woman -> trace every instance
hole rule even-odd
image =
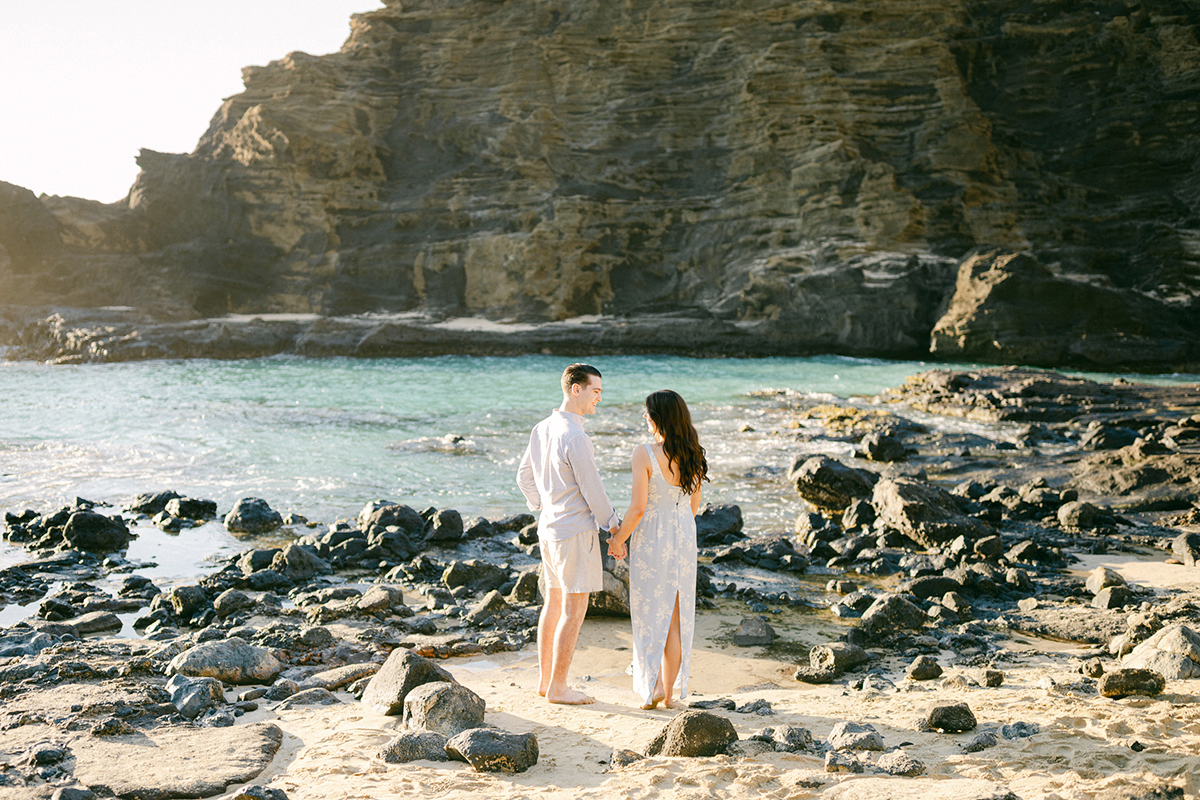
[[[697,553],[695,517],[701,501],[701,483],[707,479],[707,461],[684,399],[672,390],[661,390],[647,396],[643,415],[655,442],[635,447],[632,458],[633,495],[619,531],[609,542],[609,554],[619,559],[629,555],[630,597],[634,650],[633,686],[648,710],[661,703],[673,709],[673,695],[680,699],[687,695],[694,618]]]

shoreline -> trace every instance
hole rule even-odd
[[[880,345],[835,338],[808,340],[802,330],[770,320],[743,321],[681,311],[633,316],[592,315],[556,321],[498,320],[480,316],[433,316],[419,312],[341,316],[278,313],[236,314],[210,318],[163,320],[131,307],[32,309],[10,306],[0,308],[0,356],[6,359],[61,364],[106,363],[163,359],[207,359],[236,360],[288,355],[316,358],[380,358],[455,355],[483,356],[554,355],[672,355],[705,358],[811,357],[824,355],[959,364],[963,359],[943,359],[920,343]],[[1017,362],[1003,358],[979,362],[988,365],[1155,376],[1200,374],[1200,362],[1163,364],[1138,358],[1097,361],[1066,349],[1059,357]]]
[[[532,516],[466,522],[453,511],[371,503],[358,514],[290,541],[252,540],[193,584],[158,587],[112,550],[124,526],[88,507],[6,518],[6,537],[45,557],[0,570],[0,594],[38,612],[38,618],[0,630],[0,749],[8,764],[0,797],[49,799],[57,789],[82,786],[97,795],[203,797],[314,800],[348,796],[545,798],[687,796],[934,800],[1124,800],[1194,796],[1199,786],[1193,766],[1200,753],[1200,683],[1180,673],[1123,693],[1105,690],[1159,635],[1177,627],[1200,631],[1200,525],[1194,488],[1200,473],[1200,388],[1111,385],[1023,370],[933,371],[880,394],[870,407],[807,401],[784,413],[834,441],[853,442],[857,459],[801,454],[787,478],[809,507],[790,533],[747,537],[732,508],[708,510],[697,523],[702,557],[689,703],[722,702],[706,712],[731,724],[738,738],[725,752],[699,757],[646,755],[651,739],[683,713],[638,710],[628,675],[630,635],[622,563],[606,559],[606,591],[596,596],[573,660],[572,683],[599,700],[588,708],[554,706],[535,700],[537,592]],[[451,762],[388,763],[381,751],[404,727],[359,700],[396,655],[430,658],[486,703],[485,725],[538,738],[538,761],[516,776],[479,771]],[[164,690],[170,681],[205,679],[176,659],[214,644],[250,648],[280,665],[271,678],[222,678],[221,695],[197,710]],[[1013,425],[1013,442],[928,428],[914,419],[922,414]],[[169,529],[197,500],[141,497],[135,510]],[[935,707],[966,702],[971,722],[955,734],[931,724]],[[872,726],[879,749],[838,744],[842,723]],[[767,728],[807,730],[809,744],[780,750]],[[108,766],[141,751],[154,742],[158,760],[121,773]],[[112,638],[130,613],[142,638]],[[830,666],[823,652],[862,656]],[[45,741],[70,755],[37,755]],[[758,617],[770,630],[743,638]],[[1181,662],[1200,672],[1200,651]],[[84,522],[103,542],[89,548]]]

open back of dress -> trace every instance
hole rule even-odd
[[[677,594],[679,599],[681,664],[674,691],[675,697],[682,699],[687,695],[694,626],[695,593],[697,560],[696,528],[689,495],[667,481],[652,447],[647,445],[652,465],[646,511],[629,544],[630,598],[634,652],[633,688],[646,704],[650,703],[662,663],[664,647]]]

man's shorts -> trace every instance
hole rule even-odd
[[[583,533],[562,541],[539,540],[543,574],[548,589],[559,589],[566,593],[581,593],[601,591],[603,587],[602,562],[598,531]]]

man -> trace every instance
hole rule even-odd
[[[592,698],[567,686],[567,675],[587,608],[590,592],[603,589],[602,564],[598,531],[600,525],[616,534],[620,523],[603,487],[595,462],[591,442],[583,427],[584,416],[594,414],[602,393],[601,373],[592,365],[577,363],[566,367],[561,378],[563,403],[533,429],[518,471],[518,483],[531,511],[540,511],[538,533],[546,592],[538,626],[539,693],[552,703],[585,704],[594,702]]]

